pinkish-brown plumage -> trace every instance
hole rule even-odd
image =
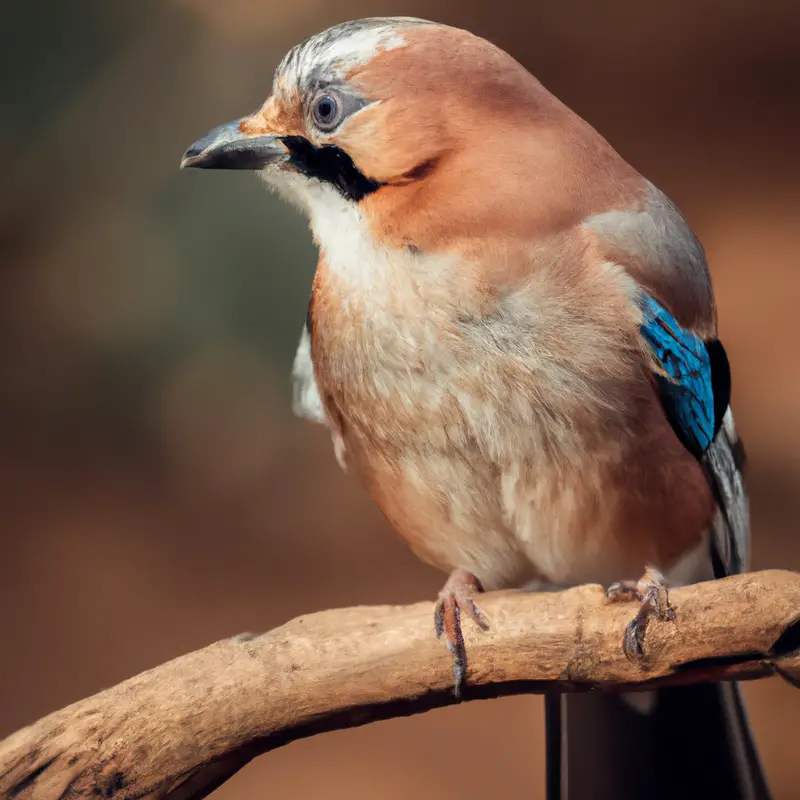
[[[434,611],[435,630],[451,648],[456,693],[467,674],[461,619],[488,627],[475,599],[481,589],[614,581],[608,596],[643,601],[621,640],[630,659],[641,660],[648,620],[675,620],[660,569],[678,583],[746,568],[748,527],[740,448],[729,406],[730,373],[717,333],[714,301],[703,250],[676,207],[616,153],[598,133],[561,103],[509,55],[471,33],[414,19],[355,20],[322,32],[290,51],[277,69],[272,95],[257,113],[214,130],[186,151],[184,166],[250,168],[307,214],[321,254],[294,368],[296,412],[329,427],[338,461],[359,478],[387,518],[420,558],[450,573]],[[647,737],[641,752],[656,752],[669,740],[670,768],[701,763],[726,797],[767,798],[736,690],[704,687],[703,696],[683,690],[668,697],[676,735],[661,730],[665,717],[651,714],[649,729],[614,704],[597,709],[600,743],[631,735]],[[549,759],[549,796],[561,798],[560,777],[597,769],[585,761],[586,748],[569,746],[569,756]],[[620,788],[607,796],[652,796],[652,780],[630,787],[627,767]],[[548,703],[550,724],[558,726],[587,707]],[[658,696],[639,696],[638,710],[658,708]],[[568,740],[554,728],[549,742]],[[664,795],[689,797],[682,787]]]
[[[680,324],[706,339],[716,334],[714,301],[702,248],[673,204],[619,156],[595,130],[561,103],[508,54],[466,31],[416,20],[378,19],[345,24],[312,38],[289,53],[276,72],[274,91],[260,111],[238,123],[235,147],[267,152],[262,178],[307,213],[321,254],[297,364],[299,410],[330,427],[339,461],[359,477],[388,519],[421,558],[446,571],[467,571],[487,589],[541,582],[562,585],[637,577],[648,563],[667,571],[699,549],[718,512],[699,462],[678,439],[655,389],[653,356],[642,338],[639,293],[649,293],[671,311]]]
[[[365,96],[382,101],[361,111],[329,140],[344,149],[367,174],[387,185],[364,199],[357,210],[335,209],[332,222],[311,216],[322,257],[313,286],[311,359],[326,418],[353,468],[383,512],[420,557],[444,570],[466,568],[492,589],[541,580],[562,585],[638,574],[646,562],[666,569],[701,540],[715,509],[698,464],[677,441],[653,392],[638,329],[640,318],[631,300],[648,254],[626,260],[589,222],[607,212],[634,212],[666,201],[589,126],[558,101],[507,54],[464,31],[425,24],[401,34],[407,45],[385,50],[347,74]],[[685,319],[712,326],[711,297],[702,298],[683,312]]]

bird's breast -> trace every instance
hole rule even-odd
[[[644,561],[665,562],[648,518],[651,507],[664,506],[660,526],[685,524],[687,538],[699,536],[704,495],[688,504],[690,520],[673,519],[668,510],[670,489],[691,487],[697,476],[677,477],[684,464],[679,443],[670,440],[642,365],[637,319],[615,269],[583,270],[554,261],[533,263],[525,279],[508,286],[480,286],[474,267],[415,253],[376,253],[350,273],[324,250],[312,292],[312,360],[323,406],[356,471],[384,513],[420,557],[444,569],[463,567],[472,570],[488,587],[516,585],[538,578],[564,583],[595,579]],[[686,545],[681,533],[670,546],[678,555]],[[638,525],[627,544],[620,529]]]
[[[586,270],[579,264],[533,254],[523,276],[505,283],[484,278],[490,272],[496,277],[499,268],[454,255],[429,255],[408,249],[380,248],[363,236],[353,238],[352,247],[323,247],[313,289],[310,313],[315,374],[325,403],[356,437],[381,450],[479,449],[488,458],[501,462],[507,439],[525,430],[525,440],[514,442],[514,452],[526,447],[559,459],[602,433],[597,425],[628,425],[631,409],[645,388],[637,312],[629,301],[627,280],[617,268]]]

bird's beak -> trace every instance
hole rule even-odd
[[[217,127],[191,145],[182,156],[181,169],[192,167],[206,169],[236,169],[259,170],[265,167],[288,159],[289,153],[282,141],[282,137],[274,134],[253,134],[243,133],[240,129],[241,119]]]

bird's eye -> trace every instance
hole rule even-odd
[[[332,130],[339,124],[342,115],[341,106],[337,99],[333,95],[327,94],[323,94],[314,101],[313,112],[314,121],[321,130],[326,131]]]

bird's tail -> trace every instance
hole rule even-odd
[[[595,693],[546,696],[547,760],[547,800],[617,800],[645,798],[649,800],[769,800],[770,796],[750,730],[739,686],[733,682],[664,688],[656,691],[647,714],[637,710],[619,695]]]

